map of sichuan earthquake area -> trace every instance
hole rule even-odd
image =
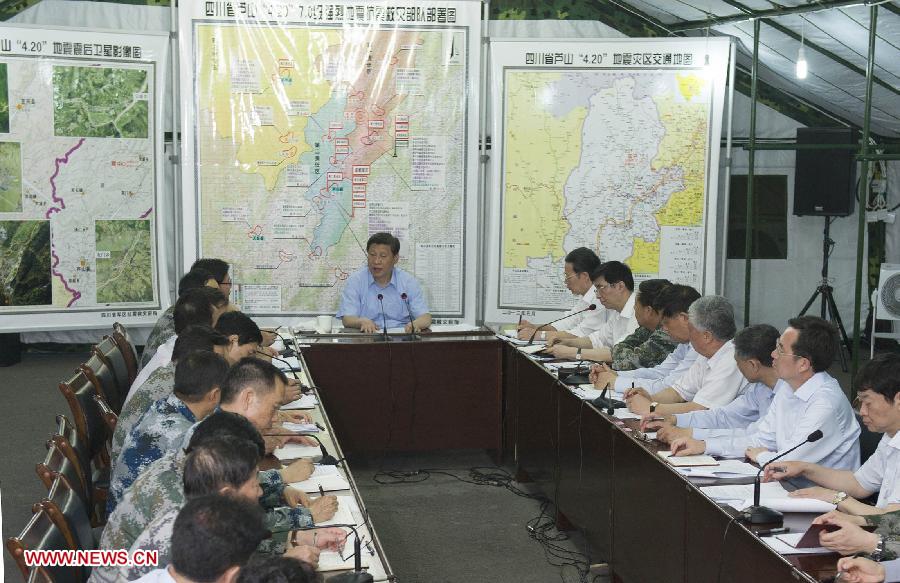
[[[259,314],[335,312],[345,278],[365,264],[364,244],[370,233],[392,231],[402,241],[400,266],[416,275],[423,283],[433,313],[462,312],[467,82],[466,29],[397,29],[288,26],[268,27],[197,24],[194,30],[197,70],[197,147],[200,254],[230,261],[244,311]]]
[[[112,306],[127,307],[156,305],[153,213],[155,201],[154,151],[151,100],[154,92],[152,65],[6,56],[0,62],[0,312],[77,310]]]
[[[660,277],[701,288],[703,281],[704,216],[711,93],[710,83],[694,71],[540,70],[509,69],[505,70],[504,139],[500,304],[504,307],[569,307],[572,298],[564,284],[563,264],[566,251],[584,245],[597,251],[601,259],[626,261],[638,280]]]

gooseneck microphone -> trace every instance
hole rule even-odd
[[[752,524],[761,524],[781,521],[783,516],[781,512],[776,511],[760,505],[761,489],[761,482],[760,478],[766,467],[772,463],[799,448],[807,443],[811,443],[817,441],[823,437],[823,433],[819,428],[807,436],[805,440],[769,461],[761,466],[755,478],[754,485],[754,502],[752,507],[745,509],[741,515],[741,519]]]
[[[383,321],[383,338],[386,342],[388,339],[388,335],[386,321],[386,316],[383,301],[384,297],[382,293],[377,294],[377,299],[379,300],[381,309],[381,313]]]
[[[342,461],[337,459],[328,452],[325,446],[321,440],[315,435],[310,433],[309,433],[304,433],[303,436],[310,437],[316,441],[319,445],[322,456],[319,462],[320,465],[330,465],[335,466]]]
[[[408,296],[404,291],[400,296],[406,305],[409,316],[412,334],[416,335],[417,333],[414,322],[414,318],[411,309]]]
[[[596,309],[596,304],[591,304],[586,308],[582,310],[569,314],[557,319],[547,323],[541,325],[536,327],[534,331],[530,337],[527,346],[532,344],[537,333],[542,327],[548,326],[560,321],[585,312],[587,311],[591,311]]]

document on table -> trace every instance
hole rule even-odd
[[[683,475],[690,477],[719,478],[733,478],[750,476],[754,476],[758,473],[758,468],[743,461],[730,459],[720,460],[718,466],[710,467],[680,467],[676,470]]]
[[[358,515],[358,508],[355,500],[353,496],[337,496],[338,502],[338,509],[334,516],[329,520],[316,523],[316,526],[322,527],[336,525],[356,524],[353,514],[354,509]]]
[[[835,505],[819,500],[808,498],[791,498],[780,482],[761,483],[760,496],[760,505],[782,512],[824,513],[835,509]],[[753,484],[743,484],[741,485],[723,485],[702,487],[699,489],[715,501],[726,503],[739,510],[743,510],[752,505],[754,488]]]
[[[673,456],[670,451],[658,451],[657,454],[671,465],[678,467],[711,466],[718,466],[719,462],[711,456],[707,455]]]
[[[324,572],[342,570],[351,570],[355,567],[354,546],[356,536],[351,529],[345,528],[348,533],[346,541],[342,551],[338,552],[325,550],[321,551],[318,562],[317,571]],[[362,536],[361,541],[361,566],[365,568],[370,567],[370,561],[374,554],[374,549],[368,536],[361,531]]]
[[[440,325],[432,325],[430,328],[432,332],[459,333],[477,331],[481,329],[479,326],[464,324],[442,324]]]
[[[279,460],[290,460],[302,458],[314,458],[321,457],[321,450],[319,446],[311,446],[294,443],[290,443],[274,450],[273,453]]]
[[[570,388],[571,392],[578,397],[585,400],[593,400],[603,395],[603,390],[594,388],[593,384],[581,384]],[[609,392],[607,389],[606,396],[616,400],[624,401],[624,393]]]
[[[761,537],[761,540],[771,548],[781,555],[804,554],[830,554],[834,552],[824,547],[796,548],[804,533],[790,533],[767,537]]]
[[[524,353],[533,355],[544,350],[545,350],[546,346],[542,343],[540,344],[536,344],[521,346],[518,347],[518,350]]]
[[[303,395],[298,399],[281,407],[282,410],[313,409],[318,403],[316,396],[312,393],[308,393]]]
[[[619,419],[640,419],[641,415],[633,413],[625,408],[619,408],[614,410],[614,416]]]
[[[297,357],[295,356],[291,356],[289,357],[279,357],[279,359],[272,359],[275,366],[281,370],[284,371],[296,370],[297,371],[301,370],[301,366]]]
[[[290,431],[306,433],[316,433],[320,431],[319,427],[314,423],[302,423],[290,422],[284,421],[286,422],[282,422],[282,427]]]
[[[351,487],[349,483],[340,472],[337,466],[327,465],[316,465],[313,474],[306,481],[291,483],[290,486],[307,493],[318,493],[320,488],[327,492],[332,491],[347,490]]]

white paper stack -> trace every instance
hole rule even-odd
[[[751,476],[755,476],[758,472],[758,468],[743,461],[730,459],[720,460],[718,466],[710,467],[681,467],[676,469],[682,474],[689,477],[720,478],[734,478]]]
[[[640,419],[641,415],[630,412],[627,408],[620,408],[614,410],[614,416],[619,419]]]
[[[300,370],[301,368],[298,358],[295,356],[290,356],[277,359],[273,359],[272,362],[276,367],[283,371],[296,370]]]
[[[358,515],[358,508],[355,500],[353,496],[338,496],[338,508],[336,513],[330,520],[316,523],[316,526],[327,526],[349,524],[357,524],[353,517],[355,509]]]
[[[808,498],[798,498],[790,497],[780,482],[769,482],[761,484],[760,504],[767,507],[781,512],[824,513],[835,509],[835,505],[819,500]],[[701,491],[714,500],[728,504],[739,510],[744,510],[753,504],[753,484],[700,487]]]
[[[293,443],[289,443],[280,448],[275,449],[272,454],[280,460],[290,460],[302,458],[316,458],[321,457],[321,450],[319,446],[311,446]]]
[[[320,488],[327,492],[345,490],[349,490],[350,486],[349,482],[343,476],[337,466],[325,465],[316,465],[313,473],[306,481],[291,483],[290,486],[307,493],[318,493]]]
[[[318,403],[316,396],[312,393],[308,393],[303,395],[298,399],[281,407],[282,410],[311,409],[315,408]]]
[[[292,431],[302,433],[316,433],[320,431],[319,427],[314,423],[304,423],[288,422],[286,421],[282,423],[283,428]]]

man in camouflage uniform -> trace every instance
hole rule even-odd
[[[119,456],[112,468],[107,506],[108,514],[112,513],[125,491],[144,469],[166,452],[182,444],[187,433],[194,424],[214,411],[219,404],[220,388],[228,370],[228,363],[220,356],[212,352],[196,351],[179,360],[175,373],[174,393],[156,402],[141,418],[125,439]]]
[[[639,284],[635,302],[635,314],[640,328],[613,346],[611,353],[612,358],[611,367],[616,370],[628,370],[653,367],[661,363],[675,348],[677,344],[661,327],[661,314],[653,307],[659,296],[672,283],[664,279],[645,280]]]
[[[184,463],[184,491],[186,500],[213,493],[254,500],[259,499],[262,494],[255,472],[235,470],[246,466],[247,470],[256,470],[260,454],[259,444],[231,436],[217,436],[189,453]],[[129,549],[133,552],[139,549],[159,551],[159,564],[167,564],[170,558],[170,544],[175,520],[180,509],[180,505],[156,516]],[[326,521],[327,511],[318,516],[297,508],[277,508],[275,522],[286,531],[314,526],[314,518]],[[339,546],[346,535],[341,529],[321,529],[313,539],[319,547],[306,548],[302,546],[290,553],[315,564],[320,548]],[[127,580],[133,580],[150,571],[153,567],[124,567],[117,569],[119,576]],[[263,542],[259,549],[268,552],[283,553],[285,549],[284,543],[286,535],[277,539]],[[224,476],[240,474],[243,481],[239,484],[228,483]],[[330,507],[321,509],[329,511],[332,517],[337,507],[336,497],[330,496]],[[271,526],[272,519],[268,518],[266,526]]]
[[[254,443],[262,456],[264,446],[262,437],[254,426],[242,415],[218,411],[199,424],[186,443],[187,449],[177,448],[150,465],[126,491],[121,501],[108,519],[99,544],[100,549],[129,549],[156,518],[181,508],[185,502],[183,483],[186,451],[195,451],[203,448],[207,443],[223,436],[237,437]],[[266,527],[275,534],[272,542],[266,542],[263,548],[272,552],[283,550],[284,540],[289,531],[310,526],[315,519],[322,521],[333,517],[335,497],[328,496],[311,500],[305,495],[286,485],[284,480],[301,481],[309,476],[310,471],[296,471],[297,462],[288,468],[258,472],[258,480],[262,493],[258,501],[267,511],[265,517]],[[91,581],[101,582],[121,580],[115,567],[97,567],[92,572]],[[293,508],[281,508],[286,505],[297,506]]]
[[[176,363],[181,359],[196,351],[216,352],[224,357],[229,364],[238,359],[229,360],[229,339],[209,326],[203,325],[194,325],[186,328],[176,340],[172,355],[172,361],[164,366],[155,370],[143,384],[132,389],[120,413],[112,441],[111,460],[117,460],[126,437],[140,419],[154,403],[171,395],[174,389]],[[254,348],[251,346],[239,354]]]

